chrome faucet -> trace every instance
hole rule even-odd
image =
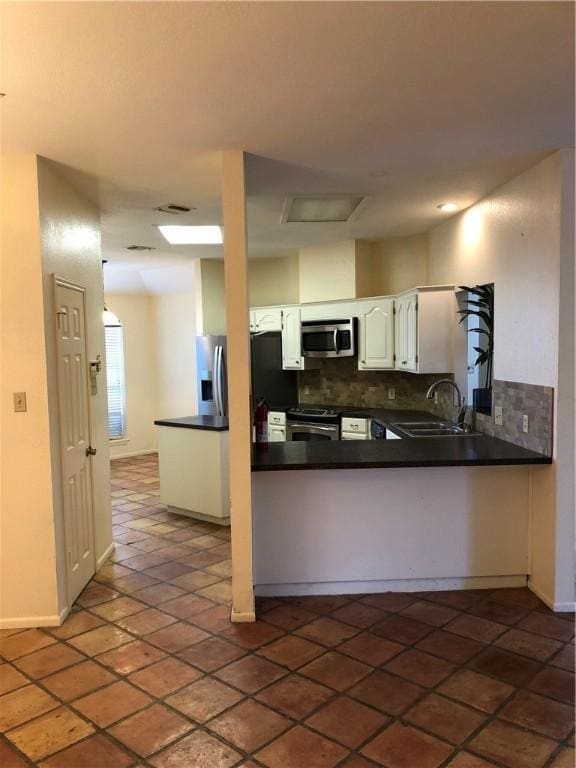
[[[458,409],[457,424],[461,427],[465,427],[466,407],[465,400],[457,383],[450,379],[440,379],[432,384],[429,388],[426,394],[426,399],[433,399],[436,389],[442,384],[447,384],[454,388],[458,396],[458,401],[457,405]]]

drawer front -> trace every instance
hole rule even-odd
[[[268,417],[268,424],[273,425],[285,426],[286,422],[286,414],[281,412],[269,412]]]
[[[342,417],[342,426],[341,428],[343,433],[355,433],[367,435],[369,434],[369,419],[360,418]]]
[[[342,440],[368,440],[371,438],[366,433],[342,432],[341,437]]]

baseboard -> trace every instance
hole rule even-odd
[[[251,623],[256,621],[255,611],[247,612],[236,612],[232,609],[230,619],[232,623]]]
[[[110,460],[129,458],[135,457],[143,455],[157,454],[159,449],[155,448],[151,449],[144,450],[111,455]]]
[[[576,602],[555,602],[552,598],[537,587],[533,582],[528,582],[528,588],[553,611],[559,613],[563,612],[570,613],[576,611]]]
[[[301,583],[287,584],[265,584],[255,585],[255,595],[260,596],[290,596],[344,594],[366,594],[371,593],[394,592],[440,591],[470,589],[492,589],[516,587],[525,587],[527,579],[525,574],[517,575],[420,579],[334,582]]]
[[[96,571],[99,571],[103,566],[113,552],[115,545],[113,541],[107,548],[103,554],[98,558],[96,565]]]
[[[194,519],[203,522],[208,522],[225,527],[230,526],[230,516],[224,517],[217,517],[170,505],[167,505],[167,511],[173,513]]]
[[[41,627],[53,627],[60,626],[66,617],[68,611],[68,607],[59,614],[47,616],[24,617],[6,618],[0,618],[0,629],[23,629]]]

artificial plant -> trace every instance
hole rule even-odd
[[[457,311],[461,316],[459,323],[470,317],[476,317],[483,321],[485,327],[467,328],[468,333],[474,332],[483,335],[486,344],[473,348],[479,354],[475,362],[476,367],[486,363],[485,374],[486,383],[485,388],[490,389],[492,380],[494,331],[493,319],[494,315],[494,284],[486,284],[473,287],[459,286],[460,290],[466,291],[469,295],[465,300],[467,307]]]

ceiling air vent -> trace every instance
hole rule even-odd
[[[143,245],[134,244],[132,245],[126,246],[126,249],[132,251],[152,251],[156,249],[155,247]]]
[[[154,210],[161,212],[176,215],[189,212],[197,209],[176,204],[170,203],[158,207]]]
[[[287,197],[284,204],[280,223],[314,223],[349,222],[356,218],[367,199],[366,195],[358,194],[327,194],[323,195],[297,195]]]

